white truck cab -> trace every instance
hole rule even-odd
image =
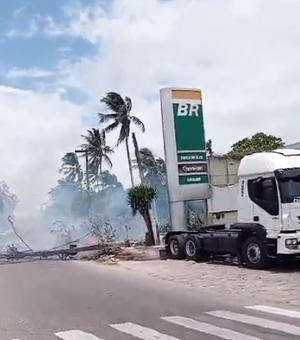
[[[269,244],[273,246],[274,256],[279,255],[295,255],[300,254],[300,150],[283,149],[270,152],[257,153],[244,157],[241,161],[238,172],[238,186],[237,219],[238,223],[256,223],[263,226],[266,231]]]
[[[168,258],[176,259],[205,260],[219,256],[237,258],[239,264],[258,269],[267,268],[270,257],[283,260],[287,257],[300,257],[300,150],[282,149],[269,152],[255,153],[245,157],[241,160],[238,170],[238,180],[236,184],[224,187],[212,187],[211,198],[208,202],[208,213],[219,214],[219,223],[214,223],[201,226],[198,230],[171,231],[166,234],[165,241],[165,253]],[[226,218],[227,212],[231,217],[230,224]]]

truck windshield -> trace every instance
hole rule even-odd
[[[287,203],[300,202],[300,168],[291,168],[287,169],[283,169],[277,170],[275,171],[275,175],[277,179],[280,193],[281,201],[283,203]]]

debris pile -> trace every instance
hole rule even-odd
[[[70,233],[68,233],[68,226],[59,221],[54,230],[60,240],[59,245],[49,250],[45,250],[33,251],[27,243],[18,233],[11,217],[8,218],[15,234],[25,247],[13,244],[7,246],[0,253],[0,259],[9,260],[16,260],[32,258],[37,258],[41,259],[50,258],[57,258],[63,260],[75,259],[78,260],[95,260],[103,263],[114,264],[120,261],[154,259],[146,252],[150,248],[145,246],[145,241],[130,240],[127,236],[124,242],[115,242],[115,237],[116,233],[114,228],[109,224],[104,222],[99,218],[91,220],[85,229],[91,230],[78,240],[71,240]],[[94,241],[90,244],[83,243],[82,240],[88,236],[92,237]]]

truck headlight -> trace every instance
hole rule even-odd
[[[298,239],[294,238],[290,238],[292,239],[286,239],[285,244],[288,249],[297,249],[298,247]]]

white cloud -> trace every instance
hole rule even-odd
[[[300,28],[298,24],[300,9],[300,2],[277,0],[244,1],[242,8],[239,0],[177,0],[169,1],[147,0],[110,0],[110,8],[102,8],[102,1],[90,8],[78,4],[65,10],[65,16],[60,23],[49,17],[31,22],[30,31],[22,34],[28,36],[38,32],[57,37],[64,35],[83,38],[98,46],[98,53],[91,58],[85,58],[72,63],[64,62],[61,67],[67,76],[59,84],[60,89],[70,86],[79,88],[90,96],[91,101],[84,110],[69,103],[61,101],[57,95],[47,95],[39,93],[0,94],[3,142],[7,146],[2,150],[6,166],[0,176],[26,191],[31,192],[34,179],[39,181],[37,192],[44,193],[54,180],[61,154],[75,147],[82,128],[79,118],[80,112],[96,112],[100,109],[99,99],[105,92],[113,90],[131,96],[134,104],[133,113],[146,122],[146,135],[138,134],[139,146],[147,146],[162,155],[162,138],[158,92],[161,87],[168,86],[198,87],[203,90],[205,120],[207,137],[212,138],[216,151],[226,151],[237,140],[260,130],[281,136],[288,142],[299,141],[300,109],[299,85],[300,81]],[[120,148],[113,159],[118,176],[128,185],[129,180],[124,149]]]
[[[61,100],[58,95],[19,90],[0,86],[0,155],[1,161],[0,178],[5,180],[10,186],[12,191],[20,197],[20,212],[33,214],[33,209],[39,209],[39,204],[44,201],[51,186],[55,186],[58,175],[57,171],[60,165],[60,159],[67,150],[72,151],[80,142],[80,135],[84,129],[80,116],[80,109],[71,103]]]
[[[38,33],[39,33],[40,27],[39,28],[40,23],[38,20],[38,18],[32,18],[34,19],[30,20],[27,30],[26,29],[22,29],[14,28],[8,31],[5,35],[6,37],[10,38],[21,37],[25,38],[29,38],[33,36]]]
[[[46,70],[42,70],[37,68],[26,69],[22,69],[15,67],[13,69],[9,70],[6,74],[6,78],[10,79],[21,78],[29,78],[33,79],[42,78],[47,78],[55,75],[51,72]]]
[[[21,7],[17,8],[17,9],[13,11],[13,18],[16,19],[20,17],[24,13],[25,9],[24,7]]]
[[[118,90],[133,97],[135,105],[135,112],[149,125],[153,126],[153,131],[148,127],[147,139],[149,144],[161,150],[162,139],[150,137],[160,128],[160,115],[157,96],[155,103],[147,103],[147,95],[158,95],[158,91],[161,86],[168,85],[202,88],[207,135],[213,139],[215,147],[223,152],[237,139],[260,130],[280,135],[288,141],[298,140],[298,124],[294,123],[300,108],[300,98],[298,94],[298,85],[300,81],[300,68],[298,60],[300,55],[298,15],[300,11],[300,3],[277,0],[244,1],[242,8],[238,0],[211,1],[207,0],[177,0],[169,1],[147,0],[138,2],[134,0],[115,0],[105,13],[100,4],[94,7],[75,6],[66,10],[66,18],[60,23],[51,22],[49,34],[54,31],[60,34],[81,37],[99,45],[99,54],[92,59],[85,59],[68,66],[64,64],[64,70],[69,69],[69,83],[75,84],[96,97],[108,90]],[[149,111],[152,105],[155,109]]]

